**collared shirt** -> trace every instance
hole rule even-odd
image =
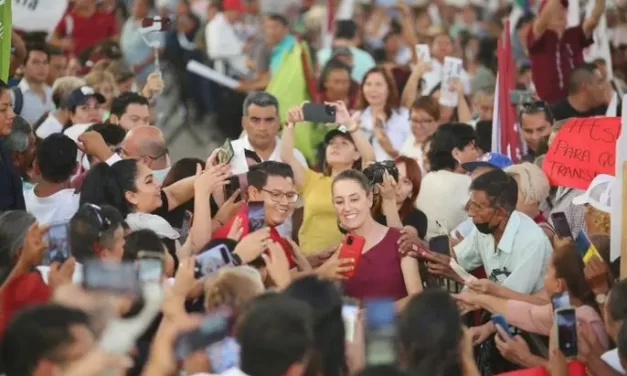
[[[279,234],[283,237],[287,237],[292,238],[292,232],[293,226],[292,217],[290,216],[284,223],[276,227]],[[239,139],[232,141],[234,148],[242,147],[251,151],[255,151],[254,147],[250,143],[247,135]],[[275,147],[271,155],[267,160],[272,161],[282,162],[280,155],[280,139],[277,135],[275,139]],[[298,149],[293,149],[294,156],[301,164],[304,168],[308,168],[306,160],[302,153]],[[304,205],[299,197],[299,200],[296,204],[296,208],[300,208]]]
[[[409,112],[407,108],[402,107],[392,111],[392,115],[387,121],[384,126],[387,135],[391,142],[393,148],[397,150],[401,149],[405,141],[411,136],[411,132],[409,120]],[[383,148],[378,141],[374,133],[374,127],[372,115],[372,109],[369,107],[363,111],[361,119],[361,129],[367,139],[368,138],[373,147],[375,153],[376,161],[392,160],[393,159]]]
[[[542,289],[547,264],[552,252],[551,243],[541,228],[535,223],[533,219],[518,211],[514,211],[508,221],[501,239],[495,248],[494,236],[480,233],[476,227],[472,229],[471,233],[454,248],[458,263],[466,270],[472,270],[480,266],[484,267],[489,278],[494,281],[508,288],[521,293],[529,294],[534,293]]]
[[[48,86],[44,84],[44,98],[41,97],[40,94],[32,90],[26,79],[22,79],[18,85],[23,97],[23,104],[19,115],[26,120],[29,124],[33,124],[39,120],[46,112],[50,112],[56,110],[52,99],[52,89]],[[14,107],[16,103],[13,91],[11,91],[12,104]]]

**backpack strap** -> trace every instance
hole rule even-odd
[[[22,92],[18,85],[16,86],[11,89],[13,100],[13,109],[15,113],[15,114],[20,115],[23,108],[24,102],[24,97]]]

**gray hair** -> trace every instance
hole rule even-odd
[[[3,283],[11,271],[17,260],[17,253],[24,245],[25,238],[29,227],[35,222],[35,217],[28,212],[15,210],[17,211],[8,211],[0,214],[0,283]]]
[[[20,116],[16,116],[14,119],[12,128],[10,134],[7,136],[5,144],[6,144],[8,151],[20,153],[25,151],[29,148],[30,144],[30,135],[32,135],[32,129],[29,123],[25,119]]]
[[[279,104],[277,98],[271,94],[264,91],[255,91],[248,94],[244,101],[243,106],[243,112],[244,116],[247,116],[249,107],[254,104],[260,107],[265,107],[274,106],[278,115],[279,109]]]
[[[74,90],[82,86],[86,86],[86,81],[80,77],[72,76],[65,76],[57,79],[53,84],[52,89],[52,93],[53,101],[58,109],[59,108],[63,107],[63,101],[68,94]]]
[[[545,201],[549,195],[550,191],[550,184],[547,177],[541,168],[534,164],[525,161],[524,163],[510,166],[504,169],[505,172],[514,177],[518,177],[519,188],[523,194],[524,204],[528,205],[541,203]]]

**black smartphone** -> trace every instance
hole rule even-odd
[[[249,233],[256,231],[266,226],[265,219],[265,211],[263,202],[248,202],[248,213],[249,229]]]
[[[396,364],[397,358],[396,313],[393,299],[373,299],[365,302],[366,361],[368,365]]]
[[[569,307],[571,308],[561,308],[555,312],[555,318],[558,332],[557,332],[559,348],[567,358],[576,357],[578,353],[577,340],[577,322],[575,308]]]
[[[160,282],[163,275],[164,265],[164,254],[155,252],[145,251],[140,251],[138,254],[138,273],[140,282],[155,283]]]
[[[174,346],[174,353],[177,359],[182,360],[186,359],[189,355],[199,350],[205,349],[209,346],[225,339],[229,333],[230,313],[225,310],[219,310],[208,315],[203,321],[200,327],[194,330],[182,333],[175,339]]]
[[[52,224],[43,239],[48,243],[48,248],[43,255],[42,264],[47,266],[54,262],[63,263],[71,256],[68,240],[68,232],[69,226],[68,222],[61,222],[63,223]]]
[[[218,164],[223,164],[228,163],[233,159],[234,155],[234,151],[231,142],[231,140],[227,138],[217,154],[217,160]]]
[[[232,261],[230,252],[227,246],[223,244],[221,244],[204,251],[196,256],[195,274],[197,278],[206,277],[211,275],[218,271],[225,266],[230,265]]]
[[[305,103],[302,108],[304,119],[305,121],[317,123],[336,123],[336,108],[330,105],[309,103]]]
[[[555,212],[550,215],[554,227],[558,236],[562,238],[568,238],[568,237],[572,238],[572,232],[564,212]]]
[[[449,239],[448,235],[439,235],[432,237],[429,241],[429,250],[436,253],[446,255],[450,255],[450,246]]]
[[[116,293],[117,294],[137,294],[140,290],[140,284],[138,276],[138,270],[133,262],[123,262],[119,263],[111,262],[102,262],[98,260],[90,260],[83,264],[83,272],[82,285],[87,290]]]
[[[182,245],[186,242],[189,232],[193,215],[190,211],[185,211],[183,220],[179,234],[180,234],[179,241]]]
[[[571,305],[569,295],[567,291],[560,293],[556,293],[551,296],[551,304],[552,302],[553,311],[556,311],[563,308],[567,308],[571,307]]]

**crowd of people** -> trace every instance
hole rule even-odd
[[[0,371],[7,376],[185,375],[314,376],[381,375],[483,376],[533,369],[534,375],[627,375],[627,282],[620,279],[619,260],[610,256],[612,193],[620,184],[612,175],[596,175],[585,190],[554,184],[542,163],[559,131],[573,118],[620,116],[627,72],[627,7],[611,0],[593,0],[578,24],[568,22],[568,0],[484,3],[466,0],[402,1],[365,1],[161,0],[71,0],[55,28],[41,33],[13,29],[9,79],[0,83]],[[173,159],[154,107],[164,88],[164,76],[173,77],[189,113],[219,129],[224,137],[206,150],[206,159]],[[516,86],[510,94],[516,112],[521,155],[506,155],[494,149],[493,130],[498,69],[497,42],[510,34]],[[308,83],[309,101],[283,108],[290,100],[266,89],[279,77],[292,77],[291,51],[299,51],[297,62]],[[193,59],[238,82],[226,87],[185,70]],[[610,56],[584,57],[600,24],[608,35]],[[461,71],[450,80],[446,58],[461,58]],[[326,18],[351,3],[352,17]],[[312,120],[312,116],[332,117],[328,123]],[[454,96],[456,107],[440,99]],[[144,32],[157,21],[158,32]],[[503,31],[508,17],[513,32]],[[427,45],[426,56],[416,45]]]

